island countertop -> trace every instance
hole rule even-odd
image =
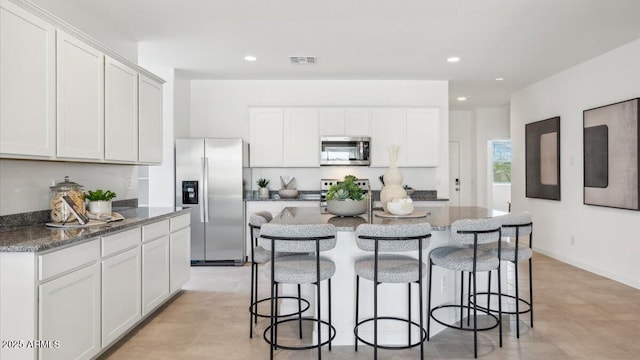
[[[41,224],[4,231],[0,233],[0,252],[36,252],[43,251],[70,244],[83,241],[116,231],[123,230],[148,223],[179,215],[183,213],[189,213],[191,209],[160,208],[152,207],[140,207],[136,208],[130,208],[116,211],[126,219],[100,225],[78,228],[51,228]]]
[[[371,220],[371,224],[391,224],[416,223],[429,222],[434,231],[443,231],[447,230],[450,224],[459,219],[469,219],[488,218],[492,216],[491,210],[479,207],[453,207],[446,206],[442,207],[416,207],[414,212],[427,212],[427,217],[411,218],[383,218],[376,215],[378,211],[374,211]],[[275,224],[296,224],[300,225],[309,224],[332,224],[336,227],[338,231],[354,231],[357,226],[365,223],[369,223],[369,213],[358,216],[350,217],[341,217],[330,214],[322,214],[318,208],[286,207],[271,221]]]

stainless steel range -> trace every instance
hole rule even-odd
[[[342,181],[342,179],[321,179],[321,183],[320,188],[321,190],[320,194],[321,196],[320,203],[321,213],[328,213],[327,208],[326,195],[330,187],[331,186],[336,184]],[[365,191],[370,191],[369,179],[358,179],[356,183],[357,183],[360,188]]]

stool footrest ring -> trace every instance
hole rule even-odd
[[[527,313],[531,311],[530,302],[518,297],[518,301],[523,304],[525,304],[525,308],[518,311],[520,312],[505,310],[505,304],[503,300],[503,307],[502,314],[510,315],[523,314]],[[477,309],[486,312],[487,310],[493,313],[498,313],[498,309],[490,308],[480,305],[476,305]],[[486,296],[490,294],[492,296],[499,296],[499,294],[494,292],[489,293],[485,292],[478,292],[476,296]],[[503,294],[501,296],[515,300],[517,298],[513,295]],[[474,301],[474,297],[472,294],[470,297],[470,301],[473,305]]]
[[[330,338],[320,344],[311,345],[305,346],[291,346],[278,344],[276,338],[276,342],[275,346],[279,349],[294,350],[305,350],[317,348],[326,345],[334,339],[336,335],[336,330],[334,326],[330,324],[326,321],[308,317],[304,317],[300,319],[298,318],[293,318],[282,320],[276,321],[274,325],[282,324],[287,322],[303,320],[301,321],[310,321],[327,325],[330,331]],[[264,331],[263,336],[264,340],[269,344],[273,346],[268,335],[270,335],[269,332],[272,326],[268,325]]]
[[[284,318],[297,315],[303,313],[310,308],[310,303],[306,299],[300,298],[293,296],[279,296],[274,298],[277,300],[284,299],[290,300],[301,301],[304,303],[304,308],[301,309],[301,311],[296,311],[286,314],[279,314],[274,318]],[[272,316],[269,314],[262,314],[257,311],[257,305],[263,302],[272,300],[269,298],[263,298],[251,304],[249,308],[249,312],[254,315],[260,317],[265,318],[269,318]],[[254,312],[254,308],[256,309]]]
[[[418,346],[422,343],[427,339],[427,333],[425,329],[420,327],[420,324],[406,319],[395,317],[378,317],[378,321],[382,320],[386,320],[399,321],[411,324],[421,330],[421,335],[420,340],[414,343],[407,345],[402,346],[400,345],[377,345],[377,347],[383,349],[396,350],[407,349],[412,348]],[[361,342],[372,347],[376,346],[375,345],[359,336],[358,331],[359,326],[365,323],[369,322],[374,321],[374,318],[369,318],[358,322],[354,328],[354,334],[357,339]]]
[[[430,317],[435,321],[440,324],[447,327],[459,330],[468,331],[474,331],[473,326],[466,325],[466,321],[463,319],[460,321],[462,326],[446,323],[437,318],[434,313],[438,310],[447,309],[468,309],[473,312],[473,306],[465,305],[462,306],[454,304],[450,304],[446,305],[442,305],[432,308]],[[476,330],[479,331],[483,331],[490,330],[497,327],[499,324],[499,320],[497,316],[486,310],[476,307],[476,310],[492,318],[495,322],[494,324],[482,327],[477,327]]]

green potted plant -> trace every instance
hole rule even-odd
[[[367,203],[368,199],[363,190],[357,185],[357,177],[351,175],[347,175],[342,182],[332,185],[326,195],[328,213],[341,216],[353,216],[362,214],[367,211]]]
[[[96,191],[89,190],[84,196],[85,200],[89,200],[89,212],[96,214],[105,214],[112,215],[112,199],[116,197],[116,193],[109,190],[105,191],[101,189],[97,189]]]
[[[258,187],[259,185],[258,195],[260,199],[268,199],[269,197],[269,190],[267,187],[270,181],[269,179],[261,178],[257,181]]]

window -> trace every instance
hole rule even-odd
[[[493,141],[492,158],[493,156],[493,183],[511,183],[511,140],[505,140],[503,141]]]

